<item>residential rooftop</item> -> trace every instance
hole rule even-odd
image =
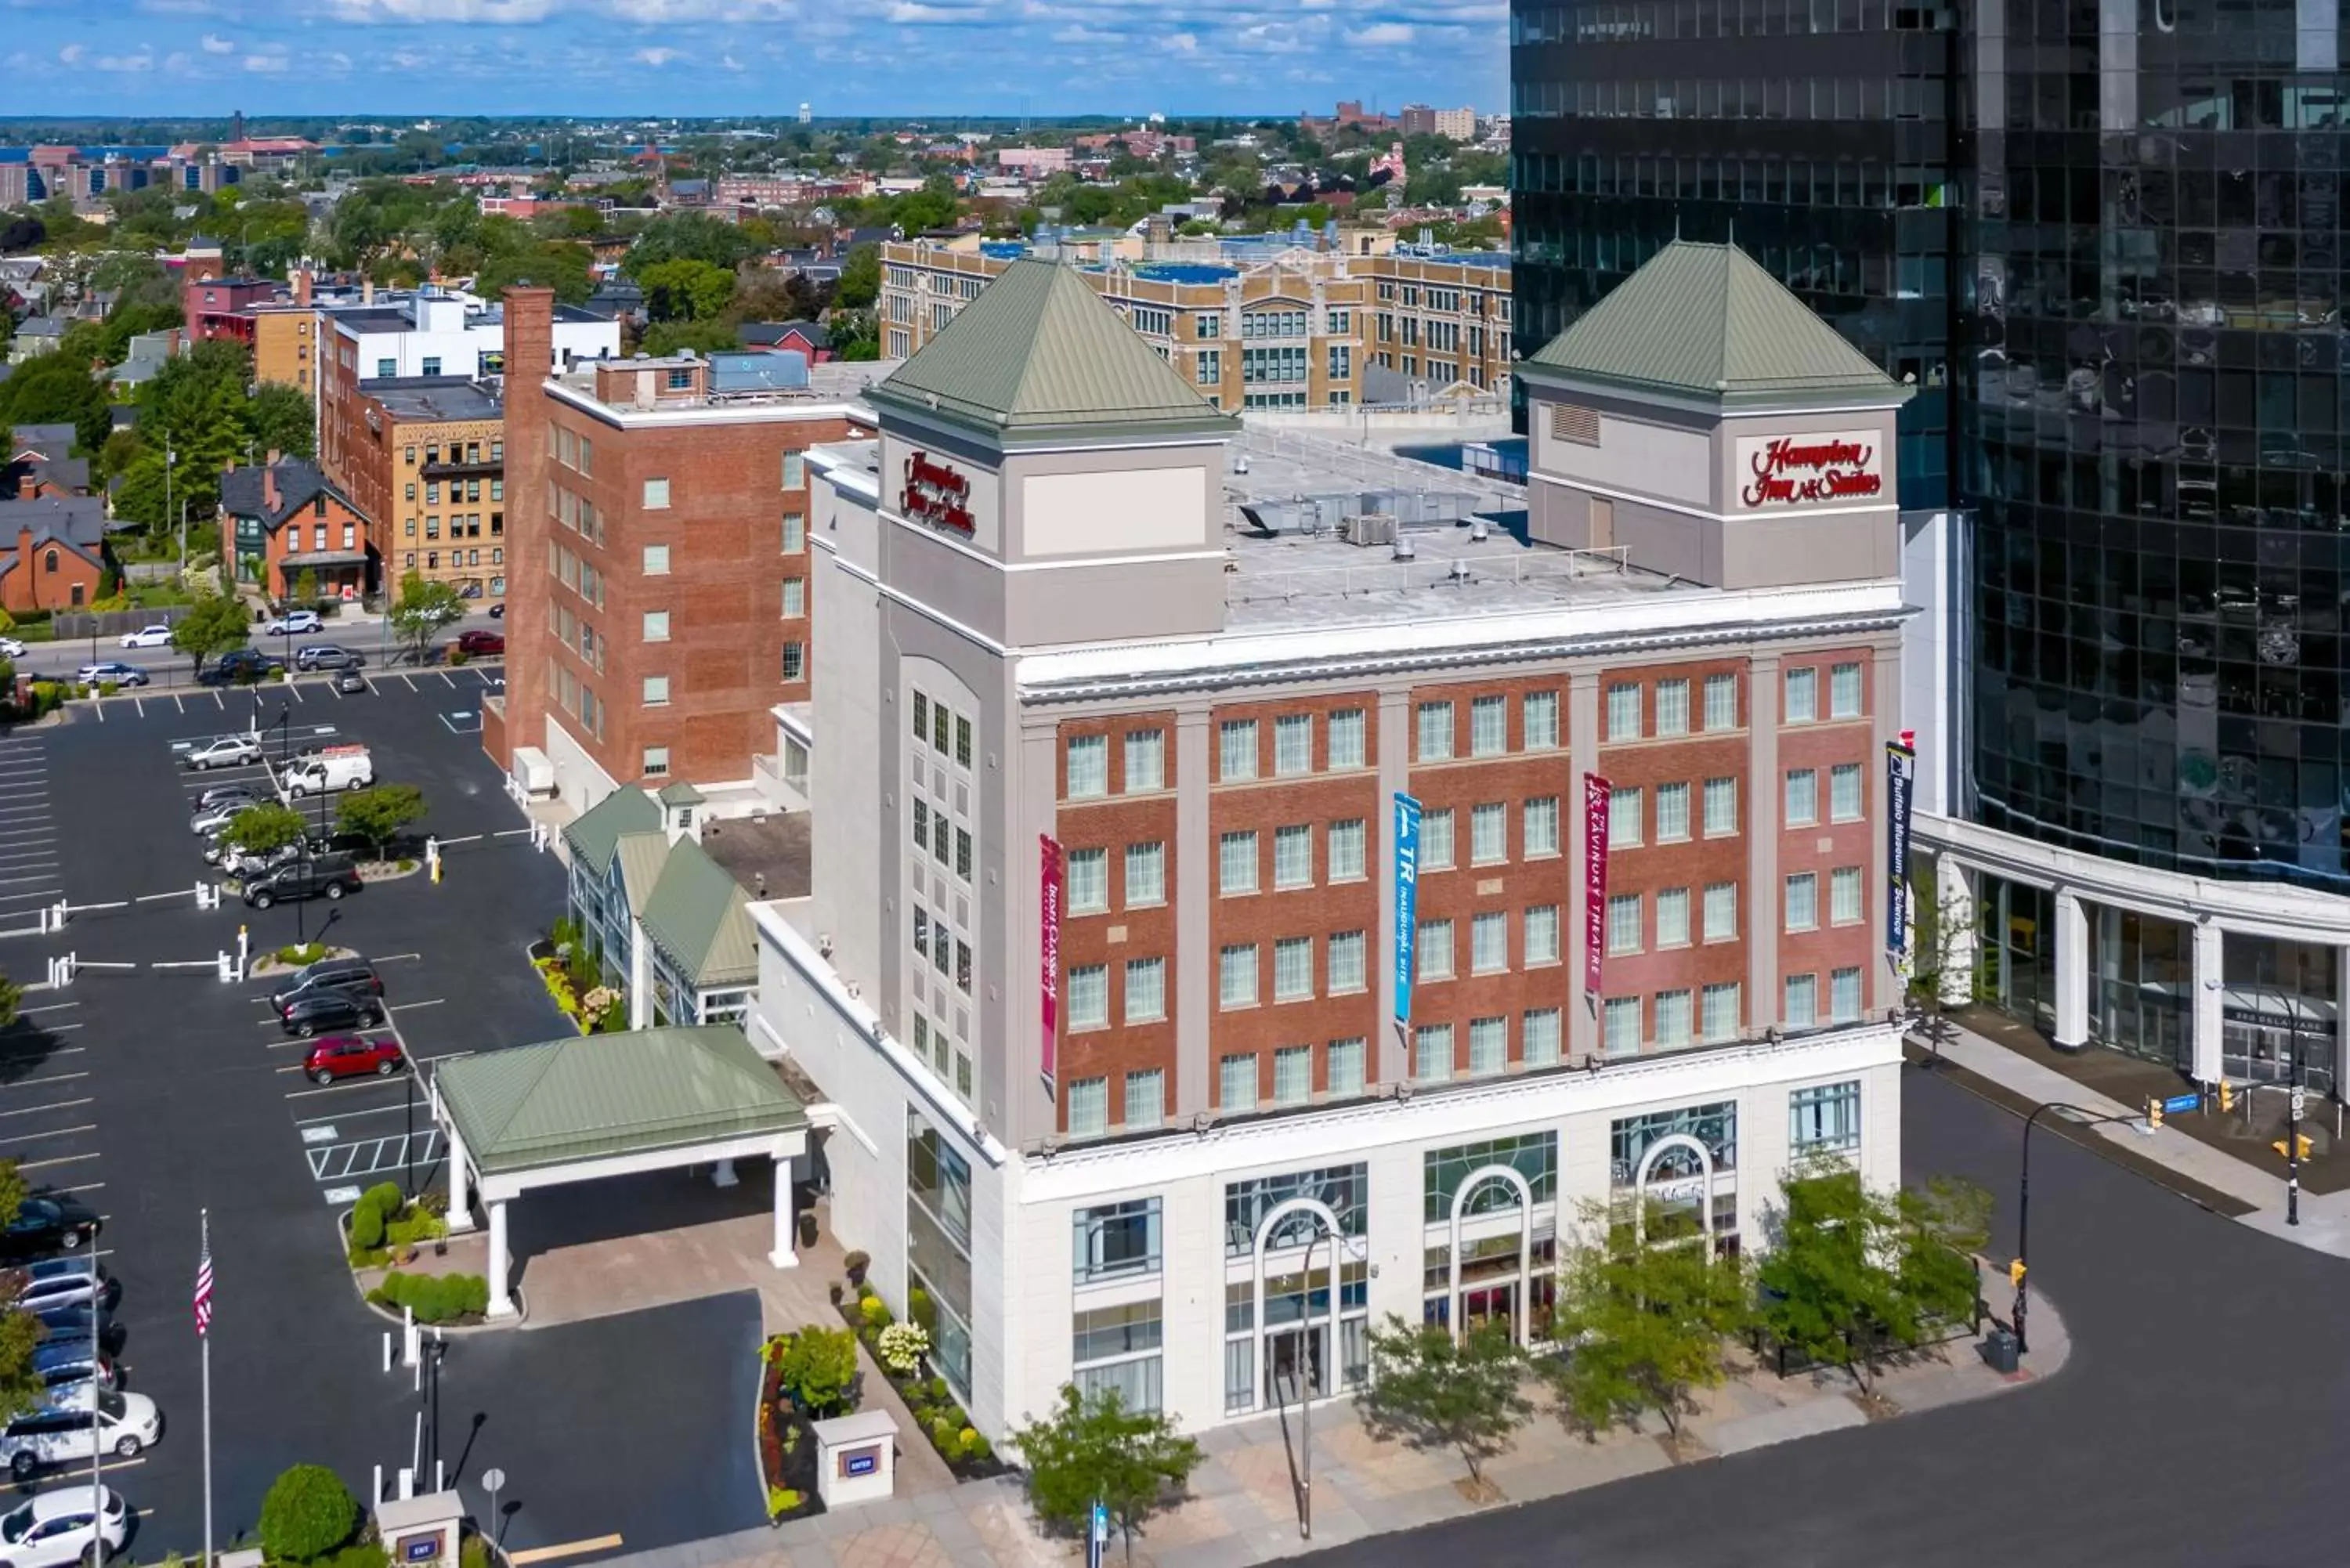
[[[359,391],[378,400],[394,419],[402,422],[429,422],[495,420],[502,416],[502,399],[492,387],[465,377],[419,377],[369,378],[359,382]]]
[[[659,358],[638,356],[624,359],[577,359],[545,383],[551,392],[584,410],[636,420],[677,421],[723,412],[788,412],[793,406],[849,404],[904,362],[899,360],[850,361],[835,360],[806,365],[804,384],[787,384],[778,371],[781,361],[800,358],[758,349],[712,356],[682,354]],[[715,389],[683,396],[671,391],[664,383],[654,404],[598,395],[599,374],[633,384],[636,372],[707,369],[734,360],[771,373],[742,378],[712,373],[703,386],[715,382]]]

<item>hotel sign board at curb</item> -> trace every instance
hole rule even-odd
[[[1873,503],[1884,496],[1881,438],[1877,431],[1852,431],[1761,437],[1740,437],[1735,447],[1735,478],[1741,504],[1748,510],[1771,510]]]

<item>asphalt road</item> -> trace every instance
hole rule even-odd
[[[2338,1508],[2350,1456],[2350,1343],[2341,1332],[2337,1293],[2350,1289],[2350,1264],[2281,1242],[2206,1212],[2063,1140],[2034,1138],[2033,1280],[2059,1303],[2074,1341],[2069,1365],[2043,1386],[1981,1402],[1808,1439],[1317,1554],[1307,1560],[1347,1568],[1424,1568],[1425,1564],[1768,1565],[1772,1568],[2022,1568],[2129,1563],[2132,1568],[2284,1568],[2343,1560]],[[1960,1173],[1992,1185],[2010,1229],[2021,1122],[1949,1083],[1912,1070],[1905,1086],[1905,1166],[1911,1175]]]
[[[251,1530],[266,1485],[290,1463],[326,1462],[362,1492],[379,1463],[388,1476],[411,1459],[420,1403],[408,1373],[381,1371],[383,1322],[361,1303],[340,1260],[337,1215],[364,1184],[404,1178],[411,1125],[406,1077],[318,1089],[262,1001],[267,981],[222,985],[210,971],[87,971],[66,991],[34,993],[24,1023],[0,1035],[0,1149],[25,1160],[33,1181],[72,1189],[107,1217],[102,1255],[125,1285],[119,1317],[130,1386],[155,1397],[167,1416],[164,1441],[108,1478],[145,1516],[133,1552],[144,1562],[200,1546],[199,1349],[189,1316],[202,1208],[210,1208],[217,1277],[212,1362],[219,1543]],[[256,952],[317,932],[332,912],[332,939],[381,961],[393,1032],[414,1061],[556,1038],[567,1031],[522,950],[563,909],[563,872],[554,856],[534,851],[478,742],[477,709],[492,671],[421,671],[348,700],[314,686],[255,694],[120,697],[60,726],[0,736],[0,932],[22,929],[37,902],[109,902],[191,888],[203,871],[185,805],[210,779],[173,766],[169,742],[289,711],[296,739],[322,722],[372,747],[380,778],[422,785],[431,813],[423,830],[455,838],[440,887],[421,875],[371,887],[341,903],[196,911],[187,897],[76,915],[61,935],[10,937],[0,954],[10,973],[38,978],[44,955],[72,950],[86,962],[206,961],[249,923]],[[568,1326],[461,1336],[450,1344],[441,1389],[442,1453],[469,1488],[490,1465],[507,1472],[505,1543],[519,1548],[619,1533],[630,1550],[757,1523],[761,1499],[745,1426],[758,1304],[741,1294]],[[419,1179],[439,1180],[438,1147],[418,1140]]]
[[[283,637],[265,635],[256,623],[252,645],[277,658],[291,659],[296,649],[307,643],[330,643],[363,655],[370,669],[391,665],[400,652],[390,641],[382,620],[346,623],[331,621],[316,636]],[[94,661],[127,663],[147,670],[156,688],[194,685],[192,665],[188,656],[170,647],[123,649],[119,634],[97,638]],[[70,675],[93,659],[92,640],[85,638],[26,645],[26,653],[14,661],[20,671],[30,675],[50,677]],[[450,643],[465,631],[477,629],[503,632],[504,623],[484,609],[474,612],[440,635],[439,643]]]

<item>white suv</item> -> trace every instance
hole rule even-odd
[[[257,739],[248,735],[223,737],[192,746],[184,754],[184,762],[191,769],[208,770],[216,767],[249,765],[262,761],[262,747]]]
[[[128,1459],[160,1439],[162,1424],[159,1407],[147,1395],[88,1386],[68,1390],[67,1401],[11,1421],[0,1438],[0,1455],[20,1483],[48,1466],[87,1462],[100,1449]]]
[[[130,1513],[120,1497],[107,1488],[95,1488],[98,1511],[92,1514],[93,1487],[79,1484],[34,1496],[0,1520],[0,1568],[56,1568],[94,1558],[93,1543],[102,1542],[107,1554],[119,1551],[127,1541]]]

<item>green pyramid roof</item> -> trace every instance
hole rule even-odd
[[[1559,379],[1618,385],[1627,391],[1693,395],[1726,404],[1784,405],[1859,399],[1893,403],[1910,395],[1737,246],[1676,241],[1667,245],[1520,368],[1532,379]]]
[[[1114,434],[1232,431],[1238,423],[1201,397],[1072,267],[1024,257],[1013,263],[908,360],[866,395],[878,405],[949,420],[994,437],[1054,432]]]
[[[562,832],[575,859],[603,874],[608,867],[619,841],[629,834],[660,829],[661,812],[652,797],[639,787],[624,786],[612,791],[594,807],[563,827]]]

